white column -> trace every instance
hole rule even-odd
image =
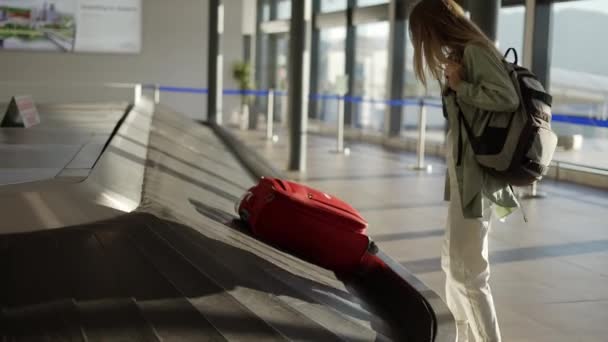
[[[522,65],[525,67],[530,69],[532,67],[534,35],[535,19],[536,0],[526,0],[525,19],[524,44],[523,56]]]

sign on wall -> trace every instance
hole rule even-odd
[[[141,0],[0,0],[0,48],[11,50],[30,50],[72,52],[99,52],[138,53],[141,49]]]

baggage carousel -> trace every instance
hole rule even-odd
[[[4,341],[450,341],[455,337],[454,321],[441,299],[379,250],[374,261],[355,275],[337,275],[252,237],[234,213],[234,204],[243,192],[256,182],[257,172],[274,172],[249,160],[258,158],[221,128],[198,124],[181,114],[144,99],[135,105],[107,104],[39,106],[42,123],[34,128],[0,128],[0,210],[3,218],[0,222],[0,339]]]

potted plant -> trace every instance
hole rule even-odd
[[[232,72],[234,80],[238,83],[239,88],[241,91],[241,111],[240,126],[242,129],[246,129],[248,124],[249,118],[249,105],[251,100],[251,96],[245,93],[253,88],[251,77],[251,65],[247,62],[237,62],[233,64]]]

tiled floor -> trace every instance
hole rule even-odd
[[[562,183],[542,182],[540,189],[549,195],[543,199],[525,200],[524,204],[529,221],[525,223],[520,213],[513,214],[505,223],[494,222],[490,237],[490,250],[492,266],[492,284],[504,341],[564,342],[581,341],[608,341],[608,192]],[[308,170],[306,174],[288,173],[291,177],[344,199],[360,210],[370,223],[369,233],[385,251],[413,272],[430,287],[443,296],[443,275],[440,269],[439,256],[447,209],[443,196],[445,166],[440,159],[426,159],[434,166],[431,174],[419,173],[408,168],[415,163],[415,154],[390,152],[380,147],[367,144],[352,144],[350,157],[333,153],[336,144],[333,139],[308,135]],[[235,131],[240,138],[260,153],[277,168],[284,170],[288,159],[287,137],[283,134],[275,145],[266,141],[262,132]]]

